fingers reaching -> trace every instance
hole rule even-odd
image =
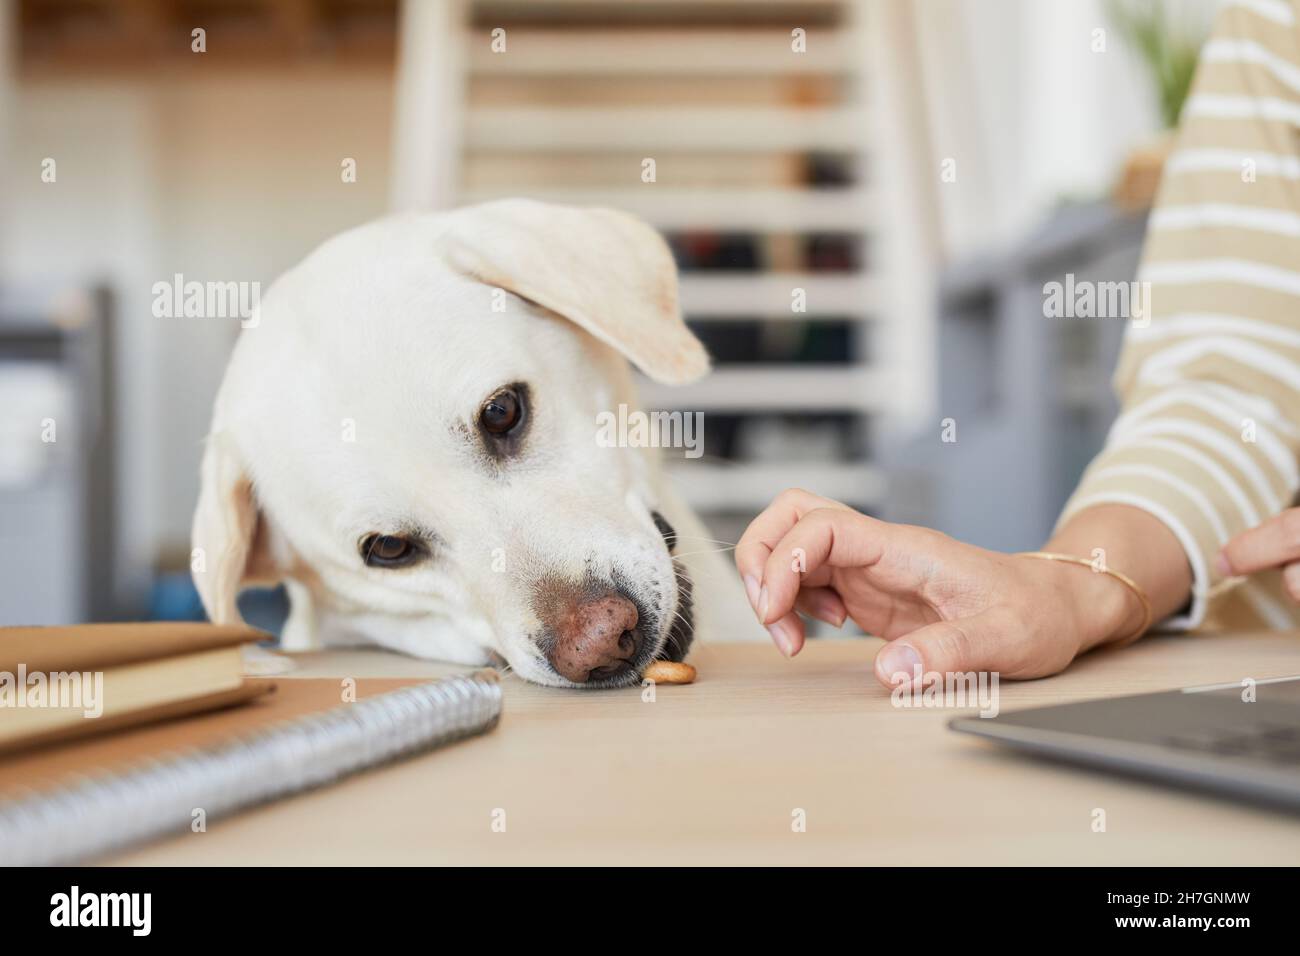
[[[735,561],[748,590],[752,579],[754,592],[750,595],[751,602],[757,606],[757,597],[764,567],[773,548],[804,515],[819,508],[839,508],[848,511],[847,506],[800,489],[788,489],[776,497],[769,506],[751,522],[738,543],[735,552]]]
[[[1292,508],[1273,517],[1256,527],[1235,536],[1224,547],[1219,558],[1219,570],[1226,575],[1238,575],[1247,574],[1300,561],[1300,508]]]
[[[771,549],[762,570],[758,609],[760,620],[766,625],[793,611],[802,588],[823,586],[829,581],[831,568],[867,567],[879,561],[888,526],[845,508],[818,508],[805,513]]]
[[[848,611],[842,599],[834,589],[827,587],[806,587],[799,592],[795,607],[799,612],[838,628],[842,627],[848,616]],[[802,621],[796,613],[789,613],[779,620],[767,625],[768,630],[777,646],[786,657],[792,657],[801,650],[805,642],[806,632]]]
[[[905,682],[916,688],[921,679],[933,674],[958,675],[988,673],[1011,679],[1027,679],[1057,673],[1069,663],[1076,650],[1066,641],[1056,642],[1036,637],[1020,618],[1009,614],[1005,608],[991,608],[966,618],[937,621],[918,628],[881,648],[875,660],[875,676],[885,686],[893,688]]]
[[[793,657],[803,648],[806,636],[803,621],[794,613],[790,613],[779,620],[767,625],[767,629],[778,649],[787,657]]]
[[[783,654],[793,656],[803,647],[805,628],[796,610],[840,628],[849,614],[840,595],[825,585],[831,580],[827,560],[836,551],[834,526],[841,526],[838,557],[847,560],[856,536],[844,533],[852,522],[869,520],[838,502],[798,489],[784,491],[749,525],[736,548],[735,560],[743,578],[749,602]]]
[[[954,673],[988,669],[988,664],[983,659],[990,647],[984,623],[977,617],[956,622],[940,621],[918,629],[905,637],[885,645],[877,655],[874,668],[877,679],[886,686],[893,687],[905,681],[914,684],[927,672]]]
[[[804,586],[801,590],[796,601],[796,609],[809,616],[838,628],[842,627],[848,616],[848,612],[843,600],[833,588]]]
[[[1283,586],[1291,600],[1300,605],[1300,562],[1295,562],[1285,566],[1282,571]]]

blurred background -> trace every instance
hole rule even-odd
[[[156,317],[153,286],[160,281],[270,282],[331,234],[395,209],[447,207],[505,195],[614,206],[639,214],[665,233],[680,263],[684,312],[715,358],[716,372],[695,387],[645,390],[647,405],[705,413],[705,457],[667,459],[682,488],[722,540],[735,541],[749,518],[783,487],[798,484],[886,518],[924,523],[990,548],[1037,547],[1114,414],[1108,381],[1123,329],[1118,320],[1044,318],[1044,284],[1063,278],[1132,280],[1146,213],[1214,0],[531,0],[21,0],[0,5],[0,624],[202,615],[188,578],[190,518],[197,493],[200,446],[239,319]],[[251,621],[274,628],[278,595],[248,597]]]

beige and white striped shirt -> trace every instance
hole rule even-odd
[[[1300,0],[1226,0],[1203,51],[1173,153],[1167,162],[1149,227],[1139,280],[1150,283],[1149,321],[1130,322],[1115,382],[1124,406],[1104,449],[1089,466],[1063,517],[1095,503],[1124,503],[1144,509],[1165,523],[1183,543],[1194,575],[1193,600],[1187,612],[1165,623],[1164,627],[1300,626],[1300,615],[1285,595],[1277,572],[1224,581],[1214,566],[1220,547],[1231,537],[1294,504],[1300,484]]]

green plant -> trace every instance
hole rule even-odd
[[[1110,18],[1128,43],[1144,61],[1154,80],[1162,120],[1167,128],[1175,128],[1188,95],[1205,33],[1202,26],[1174,28],[1163,0],[1107,0],[1107,8]]]

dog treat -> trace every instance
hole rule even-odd
[[[666,661],[655,661],[646,668],[643,674],[643,678],[659,683],[668,684],[688,684],[694,682],[696,675],[696,669],[690,664]]]

